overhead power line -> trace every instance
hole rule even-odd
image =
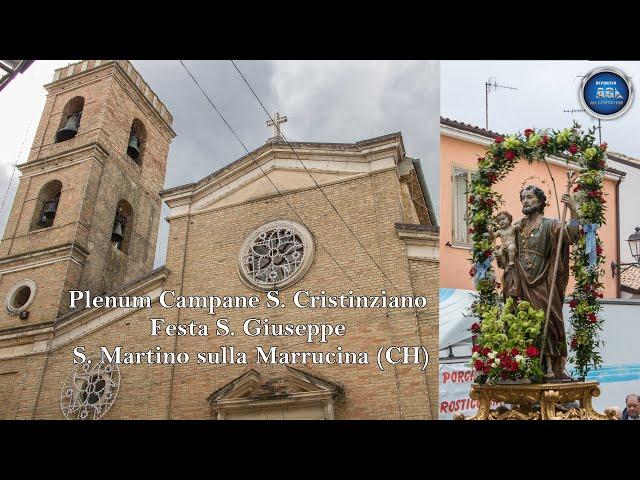
[[[368,256],[376,267],[382,274],[396,291],[400,294],[400,291],[372,256],[342,216],[328,197],[321,186],[317,182],[311,173],[304,164],[293,147],[280,130],[279,124],[271,116],[261,100],[252,87],[244,75],[233,60],[230,61],[232,63],[268,117],[270,121],[274,124],[278,131],[278,133],[296,156],[304,169],[313,181],[315,185],[319,190],[342,222],[347,228],[351,234],[356,240],[362,249]]]
[[[271,184],[278,194],[286,203],[302,224],[305,223],[292,205],[269,177],[262,167],[257,161],[237,134],[222,114],[185,64],[179,59],[180,63],[213,108],[220,117],[231,132],[263,174]],[[323,249],[332,260],[351,282],[358,288],[361,288],[359,286],[330,253],[323,244],[318,241],[318,245]]]

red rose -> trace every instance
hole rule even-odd
[[[511,355],[514,356],[519,355],[519,351],[518,349],[514,347],[511,351]]]
[[[497,144],[501,144],[500,143],[504,142],[504,138],[500,136],[499,136],[495,139],[495,143]]]
[[[588,315],[588,319],[590,323],[596,323],[597,321],[597,316],[593,313],[589,313]]]
[[[478,323],[474,323],[470,328],[472,332],[476,332],[480,331],[480,325]]]
[[[478,352],[479,354],[481,351],[481,347],[478,345],[474,345],[472,348],[472,353]]]
[[[573,350],[577,349],[578,343],[576,338],[573,338],[570,345]]]
[[[574,144],[572,144],[568,149],[571,154],[576,154],[578,151],[578,147]]]
[[[491,256],[492,254],[492,250],[487,250],[484,252],[484,256],[487,258]]]
[[[527,356],[532,357],[538,357],[540,353],[538,349],[538,348],[533,345],[527,347],[526,352]]]
[[[488,347],[484,347],[481,351],[481,353],[483,356],[487,356],[490,352],[491,351]]]
[[[477,268],[473,267],[469,270],[469,274],[472,278],[473,277],[476,275],[476,269]]]
[[[604,142],[600,145],[600,149],[604,151],[607,149],[608,145],[606,142]]]
[[[472,234],[476,231],[475,230],[473,227],[470,227],[468,230],[469,233]]]
[[[491,369],[492,368],[488,365],[485,365],[483,371],[483,373],[488,374],[490,373]]]
[[[544,135],[540,141],[541,142],[539,142],[541,146],[545,146],[547,145],[549,141],[549,137],[546,135]]]
[[[603,298],[603,293],[599,292],[598,291],[597,295],[599,298]]]
[[[507,160],[512,160],[514,159],[516,155],[514,154],[516,153],[511,150],[507,150],[505,153],[505,158],[509,159]]]
[[[569,303],[570,308],[572,309],[576,307],[577,305],[577,301],[572,299]]]
[[[597,245],[596,250],[597,255],[601,255],[603,252],[603,250],[601,246],[598,246]]]
[[[476,198],[472,195],[471,195],[468,200],[468,203],[472,204],[473,202],[474,204],[475,199]]]
[[[574,193],[579,191],[580,189],[581,191],[581,186],[582,185],[578,184],[574,187],[573,191]]]
[[[525,129],[524,134],[527,138],[534,133],[534,130],[529,128],[527,129]]]
[[[481,360],[477,360],[474,362],[474,366],[476,370],[483,370],[485,365],[484,366],[484,362]]]

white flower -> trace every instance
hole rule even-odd
[[[496,360],[495,358],[495,363],[496,365],[500,365],[500,360],[498,357]]]
[[[478,355],[479,356],[478,352],[473,352],[472,357],[473,359],[477,359]]]
[[[495,362],[491,364],[492,369],[493,368],[497,366],[497,365]]]
[[[517,355],[513,358],[515,358],[516,362],[521,363],[524,361],[524,357],[521,355]]]
[[[495,352],[491,351],[488,355],[489,360],[490,359],[494,359],[496,355],[495,356]]]

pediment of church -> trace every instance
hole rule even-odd
[[[363,176],[397,167],[404,154],[401,134],[392,134],[352,144],[291,143],[277,142],[266,144],[225,167],[195,183],[164,190],[161,194],[171,209],[170,218],[236,205],[276,195],[314,188]]]
[[[319,165],[313,165],[317,162],[305,162],[307,170],[302,166],[301,161],[273,161],[248,173],[219,189],[213,189],[205,195],[194,202],[192,206],[192,213],[245,203],[250,201],[275,195],[313,188],[317,185],[326,185],[369,173],[371,171],[368,164],[343,162],[343,164],[330,165],[326,161]],[[394,168],[391,160],[387,163],[388,168]]]
[[[252,369],[212,393],[208,398],[212,416],[217,419],[270,420],[301,419],[310,420],[330,420],[335,418],[334,406],[343,396],[343,389],[338,385],[287,365],[282,375],[264,377],[256,370]]]
[[[228,383],[208,396],[208,400],[212,405],[233,404],[242,404],[246,402],[272,401],[274,400],[312,398],[334,400],[342,393],[341,387],[331,382],[312,375],[300,370],[287,366],[286,371],[283,375],[266,378],[254,369],[252,369]]]

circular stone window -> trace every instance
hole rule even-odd
[[[265,291],[272,290],[278,290],[294,283],[301,279],[309,268],[313,260],[315,252],[315,246],[312,234],[305,226],[291,221],[281,220],[268,223],[255,230],[245,240],[240,251],[238,259],[238,270],[243,281],[253,288]]]
[[[88,359],[85,363],[76,365],[69,374],[63,386],[60,397],[61,407],[64,416],[68,419],[78,419],[85,420],[102,418],[110,409],[114,403],[120,386],[120,373],[118,365],[104,362],[95,357]]]
[[[26,311],[33,301],[36,293],[36,284],[31,280],[23,280],[13,287],[6,297],[5,305],[7,312],[13,315],[18,315],[23,312]]]

